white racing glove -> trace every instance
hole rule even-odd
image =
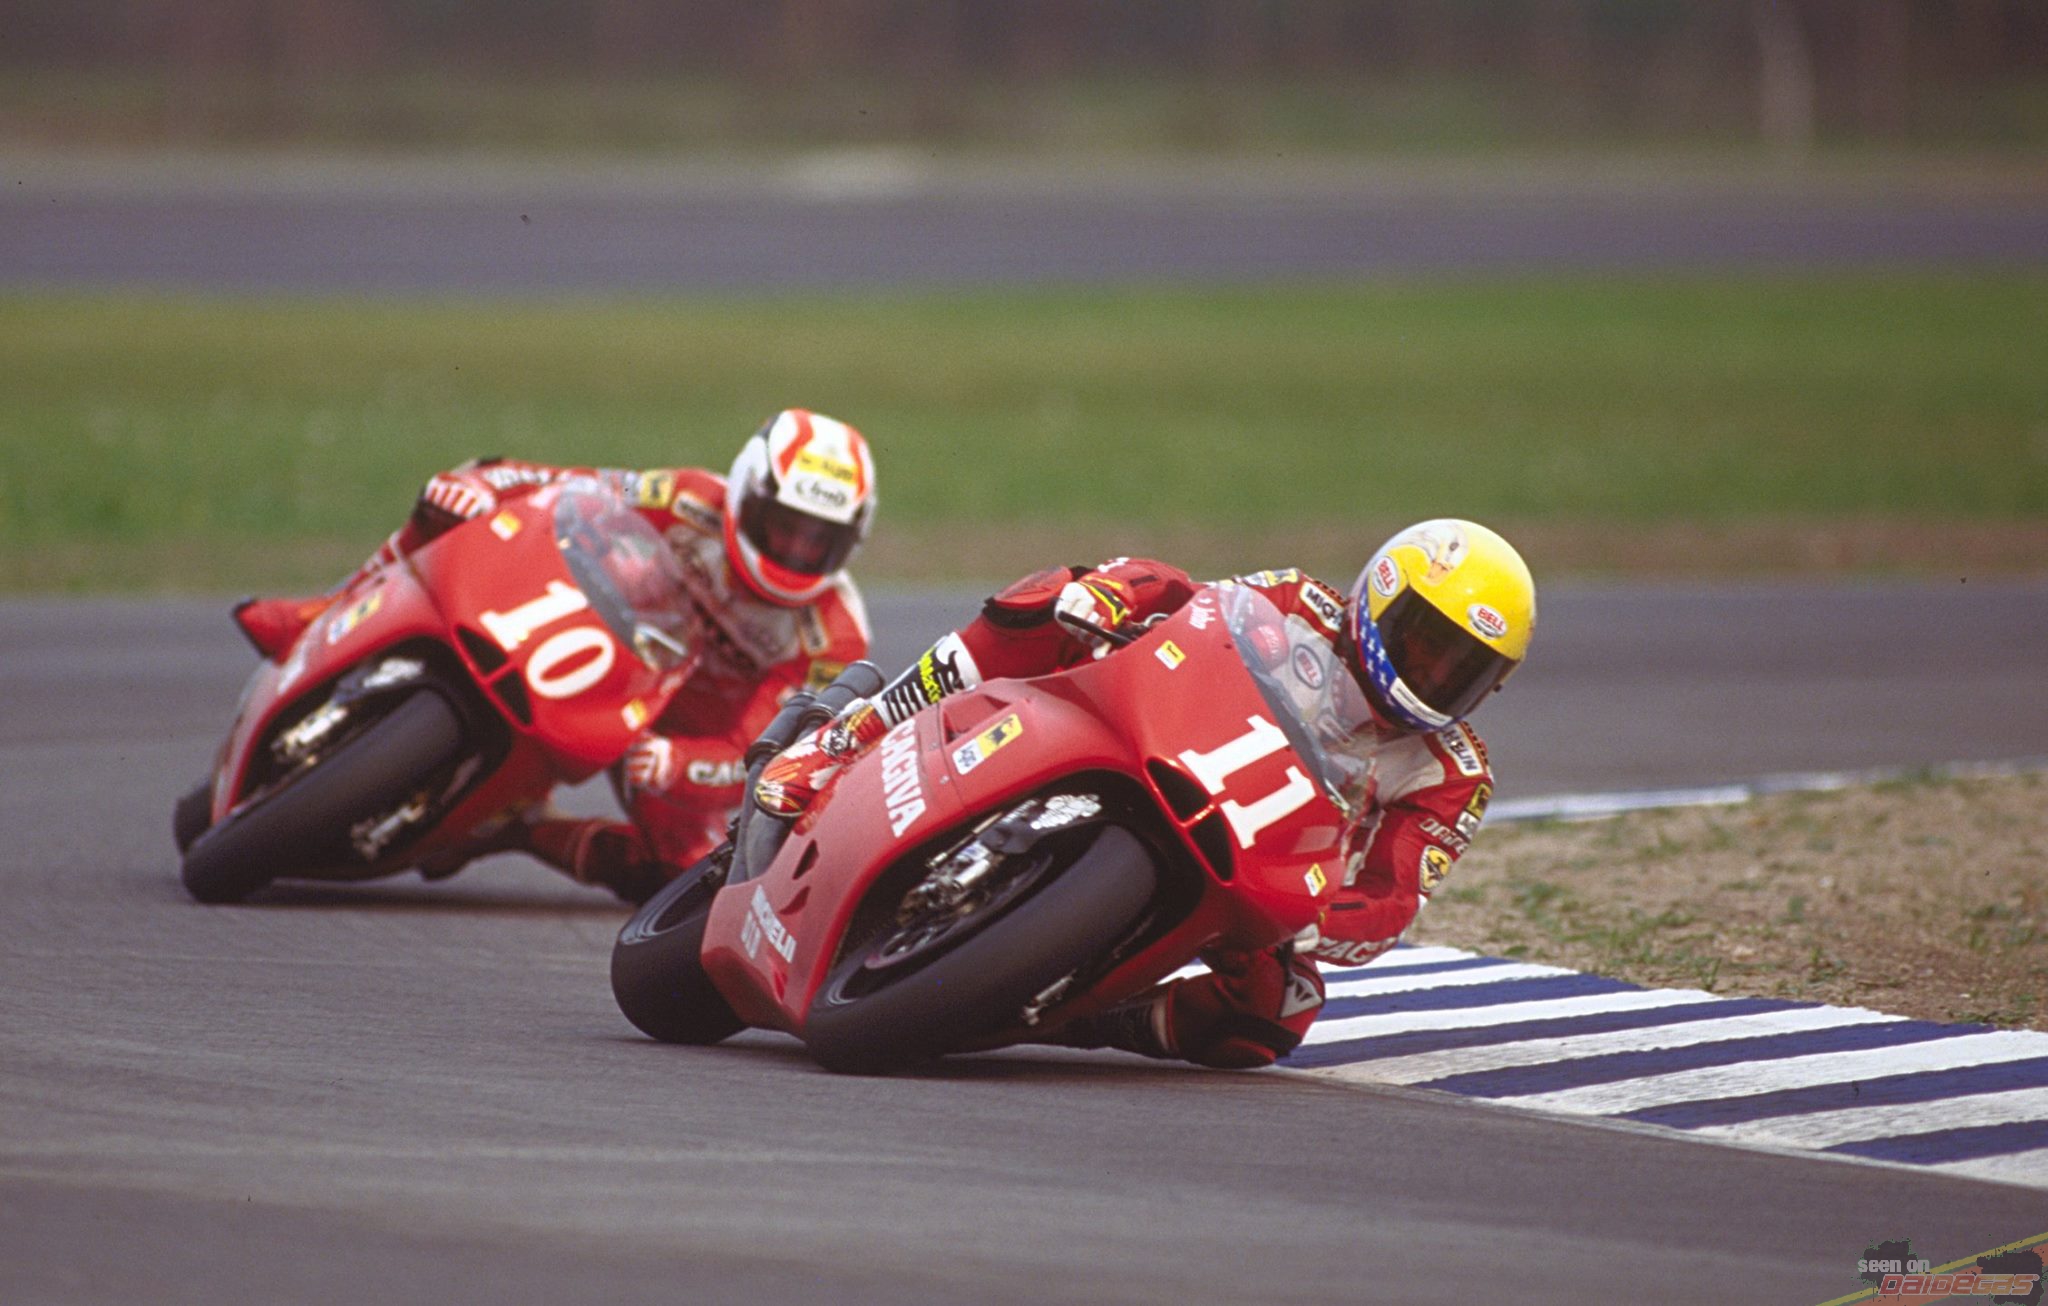
[[[468,520],[493,511],[499,506],[496,493],[488,483],[471,474],[460,472],[443,472],[431,477],[420,494],[419,505],[455,521]]]
[[[1071,619],[1109,630],[1117,630],[1131,615],[1130,596],[1125,586],[1111,578],[1092,572],[1085,578],[1067,583],[1060,592],[1054,607],[1056,619]],[[1115,645],[1081,626],[1068,624],[1067,629],[1090,648],[1092,657],[1098,660],[1112,651]]]

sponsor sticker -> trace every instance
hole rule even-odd
[[[1486,761],[1474,738],[1463,724],[1459,723],[1438,733],[1437,738],[1440,746],[1461,775],[1477,778],[1486,775]]]
[[[987,729],[954,751],[953,759],[956,770],[962,775],[971,772],[996,751],[1022,734],[1021,718],[1014,713]]]
[[[1475,835],[1489,804],[1492,791],[1489,785],[1483,782],[1475,787],[1474,793],[1456,822],[1458,832],[1468,841]]]
[[[1319,863],[1312,865],[1303,877],[1311,895],[1320,895],[1327,886],[1327,879],[1322,870]]]
[[[791,479],[786,497],[803,506],[836,514],[845,512],[852,507],[853,493],[848,486],[814,475],[801,475]]]
[[[500,492],[524,486],[546,484],[554,479],[554,473],[547,468],[503,465],[497,465],[481,469],[478,474],[486,483]]]
[[[798,455],[794,464],[794,471],[812,474],[851,487],[858,486],[858,470],[853,464],[806,446]]]
[[[1292,669],[1295,676],[1302,684],[1312,690],[1321,688],[1325,679],[1325,673],[1321,662],[1307,646],[1297,646],[1294,650],[1291,661]]]
[[[1263,588],[1276,588],[1295,583],[1301,579],[1301,572],[1296,567],[1282,570],[1265,570],[1233,578],[1241,582]]]
[[[635,501],[638,507],[645,509],[659,509],[668,508],[676,496],[676,477],[673,471],[648,471],[639,475],[635,489]]]
[[[742,925],[741,942],[750,959],[756,957],[761,943],[765,940],[773,951],[786,962],[793,960],[795,945],[794,938],[774,910],[763,888],[757,884],[750,902],[750,913]]]
[[[1308,977],[1290,968],[1287,977],[1287,990],[1280,1007],[1279,1016],[1283,1020],[1321,1006],[1324,999],[1314,982]]]
[[[380,589],[351,605],[330,623],[326,636],[326,642],[331,645],[337,643],[380,609],[382,600],[382,590]]]
[[[638,730],[644,726],[649,718],[648,708],[642,700],[636,699],[627,703],[621,711],[622,720],[629,730]]]
[[[1454,859],[1446,849],[1433,845],[1425,845],[1418,866],[1420,892],[1426,895],[1432,893],[1448,873]]]
[[[1312,952],[1317,959],[1353,966],[1365,965],[1392,948],[1398,941],[1398,937],[1377,941],[1348,942],[1324,938]]]
[[[490,528],[497,537],[505,541],[510,541],[521,531],[523,524],[520,518],[510,510],[501,512],[491,519]]]
[[[1392,598],[1399,590],[1401,578],[1398,566],[1388,554],[1380,554],[1371,565],[1371,579],[1374,590],[1383,597]]]
[[[1032,821],[1031,828],[1037,830],[1056,828],[1095,816],[1101,809],[1100,801],[1092,795],[1084,794],[1075,795],[1059,794],[1047,800],[1043,812]]]
[[[919,765],[915,720],[906,720],[885,735],[880,746],[885,803],[893,835],[900,837],[927,810],[922,795],[922,779]]]
[[[1334,597],[1320,584],[1311,580],[1303,583],[1300,593],[1305,605],[1313,616],[1332,633],[1341,632],[1343,625],[1343,607],[1341,601]]]
[[[800,644],[803,650],[814,657],[826,651],[830,644],[830,637],[822,614],[815,603],[798,610],[798,631]],[[844,664],[829,664],[837,668],[832,672],[834,679],[843,668]]]
[[[1177,669],[1185,659],[1185,654],[1171,640],[1164,641],[1155,651],[1155,657],[1170,670]]]
[[[1469,844],[1469,834],[1445,825],[1434,817],[1426,816],[1420,820],[1418,827],[1424,835],[1443,844],[1459,854],[1465,851]],[[1466,819],[1461,815],[1460,822]]]
[[[677,492],[668,506],[673,515],[704,533],[710,534],[722,531],[722,518],[718,511],[692,494]]]
[[[697,759],[688,763],[685,769],[685,778],[691,784],[706,788],[726,788],[740,784],[745,780],[746,768],[741,759],[728,759],[720,761]]]
[[[1468,607],[1468,620],[1473,629],[1484,638],[1497,640],[1504,637],[1508,631],[1508,626],[1504,617],[1494,609],[1484,604],[1473,604]]]

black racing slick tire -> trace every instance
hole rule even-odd
[[[715,987],[701,964],[701,951],[712,903],[725,881],[724,864],[706,857],[649,898],[622,927],[612,953],[611,976],[614,997],[622,1013],[640,1032],[667,1043],[707,1045],[719,1042],[746,1027]]]
[[[1015,1025],[1025,1005],[1057,981],[1101,957],[1132,929],[1155,897],[1159,874],[1150,852],[1134,834],[1116,825],[1103,825],[1085,849],[1038,891],[1004,906],[1002,916],[981,926],[935,959],[875,988],[853,983],[885,941],[877,939],[838,962],[810,1009],[803,1037],[812,1056],[827,1069],[840,1073],[879,1074],[905,1069]]]
[[[181,797],[174,806],[173,821],[174,840],[181,857],[211,824],[211,782],[201,782]]]
[[[455,761],[464,746],[462,727],[454,709],[438,693],[423,691],[410,696],[308,770],[199,835],[185,852],[180,875],[189,894],[202,903],[235,903],[277,879],[331,868],[348,855],[348,832],[356,823],[393,808],[418,790],[437,771]]]

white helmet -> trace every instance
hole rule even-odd
[[[788,607],[808,603],[823,593],[869,531],[875,503],[875,472],[867,442],[855,428],[832,418],[798,409],[779,412],[748,440],[734,461],[728,480],[724,516],[725,544],[734,570],[748,587],[768,601]]]

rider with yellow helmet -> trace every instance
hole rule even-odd
[[[1268,952],[1205,955],[1210,974],[1173,981],[1111,1012],[1064,1027],[1055,1037],[1068,1045],[1117,1048],[1220,1067],[1261,1066],[1294,1049],[1320,1010],[1324,991],[1315,962],[1363,966],[1392,947],[1465,849],[1486,810],[1494,783],[1484,744],[1463,718],[1503,683],[1526,656],[1537,616],[1533,580],[1521,557],[1500,535],[1471,521],[1437,518],[1397,532],[1374,555],[1348,594],[1293,569],[1238,576],[1233,583],[1255,590],[1283,614],[1293,655],[1274,649],[1294,667],[1334,750],[1350,753],[1357,764],[1340,888],[1317,931]],[[979,618],[939,641],[871,701],[861,701],[770,763],[753,797],[764,810],[782,817],[801,813],[835,773],[924,706],[989,679],[1041,675],[1111,651],[1086,628],[1142,625],[1187,603],[1199,587],[1184,572],[1164,563],[1119,557],[1094,568],[1053,567],[1022,579],[988,600]],[[1349,675],[1323,672],[1341,664]]]

